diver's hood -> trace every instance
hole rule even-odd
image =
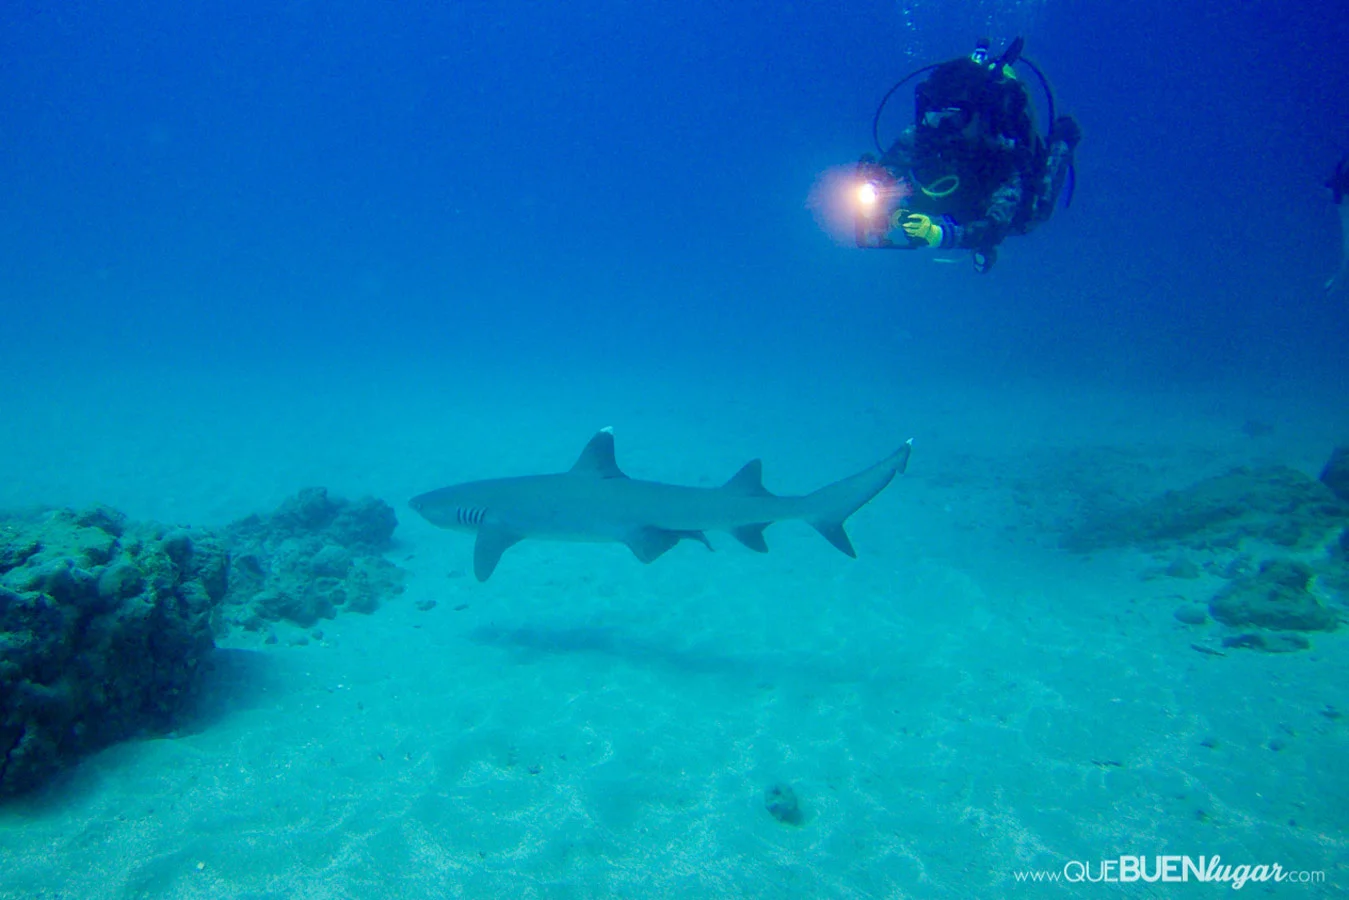
[[[930,112],[951,108],[964,108],[971,109],[984,108],[991,75],[985,67],[965,58],[959,58],[938,66],[927,79],[920,83],[915,90],[916,112],[915,121],[921,121]]]
[[[931,123],[934,130],[939,130],[944,122],[959,124],[975,115],[983,116],[992,132],[1018,142],[1029,141],[1033,132],[1029,109],[1029,95],[1019,81],[1000,70],[992,70],[968,58],[958,58],[939,65],[915,90],[915,121],[923,131],[923,122]],[[958,111],[965,115],[952,115]]]

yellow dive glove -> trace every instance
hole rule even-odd
[[[943,240],[943,231],[941,226],[934,223],[930,217],[922,214],[910,213],[899,223],[906,234],[913,238],[922,240],[932,247],[939,246]]]

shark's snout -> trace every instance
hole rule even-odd
[[[435,504],[429,498],[428,494],[423,494],[412,497],[408,502],[408,507],[425,519],[433,524],[440,525],[441,523],[437,521]]]
[[[481,515],[470,515],[474,511],[460,502],[456,494],[447,489],[414,496],[408,502],[408,506],[427,521],[436,526],[458,530],[478,525],[481,519]]]

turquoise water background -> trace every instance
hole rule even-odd
[[[1341,256],[1338,220],[1322,182],[1349,146],[1349,23],[1333,6],[1308,3],[767,3],[343,3],[8,6],[0,14],[0,326],[0,509],[107,502],[134,517],[210,528],[273,506],[305,485],[386,498],[400,513],[391,559],[408,569],[407,591],[371,616],[341,615],[304,647],[222,638],[202,717],[178,733],[119,744],[85,761],[48,790],[0,805],[0,897],[793,897],[1198,896],[1225,886],[1020,883],[1015,874],[1122,855],[1184,854],[1326,872],[1325,883],[1273,887],[1276,896],[1337,896],[1349,877],[1349,729],[1325,710],[1349,709],[1349,643],[1321,634],[1302,654],[1195,653],[1196,632],[1172,618],[1178,602],[1207,602],[1223,580],[1156,578],[1170,550],[1065,551],[1062,535],[1095,496],[1142,501],[1237,466],[1285,465],[1313,476],[1349,432],[1349,301],[1320,290]],[[867,150],[874,103],[893,82],[918,66],[964,53],[985,33],[1001,45],[1018,33],[1084,131],[1074,203],[1033,235],[1008,240],[994,272],[838,245],[806,207],[816,180]],[[770,490],[801,493],[861,469],[913,436],[910,471],[848,522],[860,559],[847,560],[799,522],[770,528],[766,557],[715,534],[716,554],[686,542],[649,567],[621,546],[522,543],[484,585],[471,578],[472,541],[413,518],[408,497],[458,480],[564,469],[601,426],[615,427],[620,465],[633,476],[708,487],[760,456]],[[765,788],[793,784],[807,820],[788,828],[764,811]]]

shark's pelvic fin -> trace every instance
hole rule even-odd
[[[774,496],[764,488],[762,480],[762,462],[757,458],[747,463],[730,479],[723,485],[723,490],[741,496],[755,496],[759,497]]]
[[[605,428],[595,434],[588,443],[571,469],[570,474],[594,477],[606,479],[627,477],[619,468],[615,460],[614,438],[611,428]]]
[[[630,534],[625,542],[639,560],[644,563],[651,563],[682,540],[687,539],[699,541],[706,546],[709,551],[714,549],[703,531],[671,530],[648,526],[636,529]]]
[[[764,530],[769,523],[759,523],[739,527],[732,530],[731,534],[747,548],[760,553],[767,553],[769,549],[764,538]]]
[[[474,551],[474,571],[478,581],[485,582],[493,572],[505,550],[522,540],[522,536],[514,533],[491,521],[490,516],[479,526]]]

